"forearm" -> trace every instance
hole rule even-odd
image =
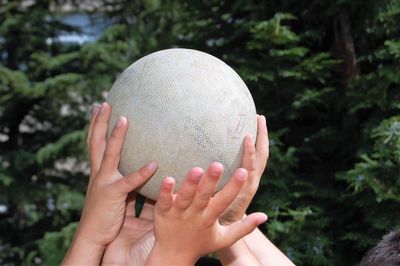
[[[254,254],[259,261],[260,261],[262,265],[270,266],[274,265],[285,266],[294,265],[287,256],[280,251],[257,227],[251,234],[244,236],[244,240],[249,248]]]
[[[61,264],[61,265],[65,266],[70,265],[96,265],[96,266],[100,265],[101,260],[105,247],[101,245],[94,243],[89,240],[82,238],[78,235],[76,235],[73,240],[71,245],[68,251]]]
[[[218,255],[222,264],[222,265],[227,266],[225,265],[233,266],[248,265],[252,265],[256,266],[262,264],[257,259],[253,253],[249,248],[246,243],[242,238],[235,243],[231,246],[223,249],[217,252]]]

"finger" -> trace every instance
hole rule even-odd
[[[90,143],[92,132],[93,126],[96,120],[98,114],[100,110],[100,107],[98,106],[94,106],[92,111],[91,118],[89,126],[88,131],[86,142],[87,142],[87,146],[90,147]]]
[[[240,192],[246,180],[247,176],[247,172],[244,168],[239,168],[234,174],[228,183],[224,186],[222,190],[217,193],[211,200],[209,204],[206,209],[206,220],[211,222],[215,222],[218,218],[232,203],[236,198]]]
[[[266,119],[264,116],[260,115],[257,120],[258,124],[257,136],[256,143],[256,161],[257,171],[259,175],[260,176],[261,176],[265,169],[269,155],[269,145],[268,132],[266,124]]]
[[[104,153],[103,159],[101,165],[101,169],[107,172],[114,172],[118,167],[120,159],[120,155],[124,140],[127,131],[128,125],[127,119],[124,117],[120,117],[109,139],[106,147]]]
[[[204,171],[200,168],[199,167],[195,167],[190,170],[183,182],[177,193],[176,200],[176,207],[180,209],[185,209],[190,206],[195,194],[197,186]]]
[[[234,243],[238,240],[242,238],[246,235],[250,233],[259,225],[265,222],[268,218],[266,214],[262,213],[253,213],[248,216],[244,219],[240,221],[238,221],[228,226],[223,239],[225,245],[230,245]]]
[[[154,217],[154,201],[151,200],[146,198],[145,202],[144,202],[142,210],[139,216],[139,218],[150,220],[152,221]]]
[[[243,153],[241,166],[247,170],[250,173],[256,170],[256,151],[255,146],[253,143],[253,141],[251,135],[249,135],[245,137],[244,142],[244,151]]]
[[[92,175],[96,175],[100,167],[103,155],[106,145],[106,136],[108,127],[108,123],[111,111],[110,105],[106,103],[103,103],[100,108],[99,112],[97,115],[92,128],[90,140],[90,158]]]
[[[221,163],[213,162],[209,167],[207,171],[203,176],[198,184],[192,204],[193,208],[198,209],[203,209],[207,206],[210,199],[213,195],[217,186],[219,180],[223,172],[223,167]]]
[[[89,154],[89,159],[91,163],[91,173],[90,175],[88,187],[91,187],[94,177],[97,173],[99,169],[99,164],[93,163],[99,161],[100,163],[102,155],[97,153],[90,153],[91,149],[90,147],[93,129],[94,124],[98,115],[100,110],[100,106],[94,106],[92,112],[91,118],[88,130],[87,137],[86,141]]]
[[[156,208],[161,211],[167,211],[172,208],[173,200],[173,194],[175,182],[174,178],[170,177],[165,177],[162,182],[160,190],[158,199],[156,204]]]
[[[136,209],[136,199],[137,193],[133,191],[134,192],[130,192],[127,197],[126,202],[125,216],[133,216],[133,218],[136,214],[135,207]]]
[[[144,167],[143,167],[139,170],[127,176],[120,179],[115,183],[114,188],[116,192],[116,193],[123,194],[127,194],[140,186],[146,182],[155,172],[157,168],[157,164],[153,161],[148,164]]]

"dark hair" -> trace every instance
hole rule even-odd
[[[383,236],[382,240],[374,247],[369,251],[366,254],[362,260],[360,266],[400,266],[400,228],[395,230],[394,230],[387,234]]]
[[[214,258],[208,257],[201,257],[195,264],[195,266],[222,266],[222,265],[219,260]]]

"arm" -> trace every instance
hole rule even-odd
[[[126,200],[129,193],[141,185],[151,177],[156,170],[156,166],[155,162],[150,163],[138,171],[124,177],[118,172],[118,167],[122,145],[128,126],[126,118],[122,117],[119,120],[110,137],[107,142],[106,136],[111,108],[107,103],[103,103],[100,109],[95,107],[93,113],[88,134],[88,144],[90,153],[91,171],[86,197],[79,225],[76,231],[71,245],[61,265],[99,265],[105,248],[117,235],[122,225],[125,216]]]
[[[262,265],[243,239],[241,239],[229,247],[223,249],[218,252],[222,265],[234,266],[249,265],[257,266],[257,265],[261,266]]]
[[[76,233],[73,239],[69,249],[63,260],[62,265],[99,265],[104,251],[104,246],[98,244],[94,242],[89,239],[86,239],[79,237],[79,233]]]
[[[263,265],[273,265],[286,266],[294,265],[287,256],[280,251],[257,227],[252,233],[244,237],[244,240],[248,246],[252,251],[261,263]]]

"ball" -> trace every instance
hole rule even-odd
[[[224,167],[224,172],[216,190],[220,190],[240,165],[243,149],[243,140],[246,135],[256,136],[257,124],[257,115],[253,99],[246,85],[236,72],[224,62],[213,56],[196,50],[175,48],[155,52],[141,58],[128,67],[118,78],[113,85],[106,99],[112,108],[108,132],[109,136],[120,116],[126,116],[129,126],[122,149],[119,170],[123,175],[127,175],[139,169],[152,160],[157,162],[158,168],[155,174],[148,182],[138,189],[139,193],[153,200],[157,199],[163,177],[168,176],[174,177],[176,182],[175,190],[179,188],[189,170],[197,165],[205,170],[214,161],[220,162]]]

